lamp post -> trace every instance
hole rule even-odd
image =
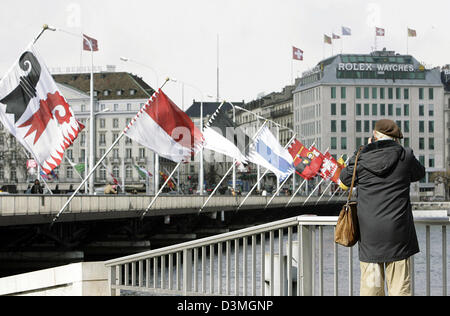
[[[171,79],[171,81],[176,82],[178,82],[183,85],[184,89],[184,85],[188,86],[196,90],[200,93],[201,97],[200,108],[200,130],[203,134],[203,125],[204,127],[203,118],[203,107],[204,99],[205,97],[209,98],[213,98],[213,96],[203,93],[198,87],[176,79]],[[204,196],[204,189],[203,191],[204,183],[204,150],[205,149],[201,148],[200,153],[200,157],[199,178],[199,186],[200,196]]]
[[[120,60],[124,62],[129,62],[134,63],[141,66],[149,69],[154,73],[156,81],[156,86],[158,90],[160,86],[159,83],[159,76],[156,70],[152,67],[146,64],[139,62],[127,57],[120,57]],[[155,195],[156,195],[159,189],[159,168],[160,170],[159,163],[159,155],[155,153],[154,154],[154,185]],[[149,98],[153,97],[147,93],[145,94],[147,94]]]

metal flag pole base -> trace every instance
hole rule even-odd
[[[296,191],[293,195],[289,201],[286,205],[285,208],[286,208],[290,205],[293,200],[297,195],[299,191],[300,191],[307,181],[306,178]]]
[[[264,210],[266,210],[271,203],[279,193],[285,184],[290,178],[290,176],[288,176],[281,185],[280,187],[275,194],[274,194],[265,207]],[[294,174],[295,176],[295,173]]]
[[[182,162],[180,162],[174,169],[163,185],[160,189],[156,196],[155,196],[146,210],[141,217],[141,220],[143,220],[154,204],[161,193],[173,176],[180,166],[181,166]],[[160,175],[156,175],[154,176],[158,176]]]
[[[320,186],[325,180],[326,179],[322,179],[321,181],[316,187],[313,191],[305,201],[303,204],[304,205],[306,204],[313,195],[318,189]]]

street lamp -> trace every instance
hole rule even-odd
[[[213,98],[213,96],[203,93],[200,89],[195,86],[182,81],[177,80],[172,78],[171,81],[181,83],[183,86],[186,85],[196,90],[200,93],[201,97],[200,110],[200,130],[203,134],[203,107],[204,99],[205,97],[209,98]],[[204,193],[203,187],[204,185],[204,153],[203,146],[200,151],[200,158],[199,179],[199,188],[201,197]]]
[[[122,57],[124,56],[120,57],[120,60],[124,62],[131,62],[149,69],[154,73],[156,80],[156,86],[157,90],[160,86],[159,85],[159,76],[157,72],[154,68],[150,66],[139,62],[126,57]]]

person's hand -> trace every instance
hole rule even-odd
[[[370,139],[369,137],[368,144],[371,144],[373,139],[372,136]]]

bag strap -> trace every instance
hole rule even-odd
[[[355,162],[353,174],[351,186],[349,192],[348,201],[347,199],[347,204],[349,203],[352,197],[352,194],[354,186],[357,170],[357,166],[360,155],[363,147],[361,146],[357,154]]]

